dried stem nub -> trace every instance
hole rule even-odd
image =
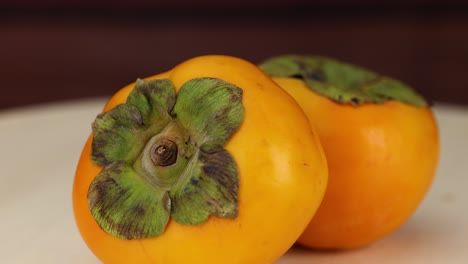
[[[166,139],[162,139],[152,146],[150,155],[151,159],[155,165],[159,166],[163,166],[163,167],[171,165],[175,163],[177,159],[178,150],[177,145],[176,143],[170,140]]]

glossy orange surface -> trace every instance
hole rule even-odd
[[[352,248],[366,245],[383,237],[394,231],[408,219],[422,201],[433,180],[439,155],[439,145],[438,128],[430,107],[418,108],[394,101],[389,101],[383,104],[366,104],[359,106],[344,105],[336,103],[311,91],[301,80],[289,78],[275,78],[274,80],[298,101],[318,133],[329,165],[329,181],[325,197],[318,211],[306,230],[299,239],[298,243],[308,247],[329,249]]]

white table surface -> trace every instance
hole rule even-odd
[[[90,124],[105,102],[101,99],[93,99],[80,101],[50,104],[4,111],[0,115],[0,263],[11,264],[21,263],[72,264],[95,264],[99,262],[90,252],[82,241],[75,226],[71,205],[71,189],[76,165],[83,145],[91,129]],[[384,239],[365,248],[342,252],[317,252],[295,247],[279,260],[278,264],[303,263],[317,263],[321,264],[340,263],[350,264],[359,263],[394,263],[423,264],[438,263],[445,264],[468,263],[468,108],[455,107],[446,105],[435,105],[434,110],[440,126],[441,138],[441,158],[435,182],[423,203],[407,223],[394,233]]]

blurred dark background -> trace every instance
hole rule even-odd
[[[286,53],[301,53],[326,55],[367,67],[383,74],[397,78],[409,84],[434,101],[468,105],[468,1],[442,0],[380,0],[317,1],[285,0],[236,0],[224,1],[210,0],[194,1],[172,0],[160,1],[138,0],[67,1],[51,0],[5,0],[0,3],[0,109],[46,102],[111,95],[118,89],[136,79],[168,70],[185,59],[204,54],[222,54],[238,56],[256,63],[270,56]]]

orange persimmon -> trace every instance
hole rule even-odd
[[[314,56],[304,57],[291,55],[277,57],[266,61],[260,66],[283,88],[301,105],[318,134],[326,156],[329,168],[329,181],[324,199],[316,214],[307,228],[297,242],[307,247],[326,249],[340,249],[361,247],[382,238],[397,229],[412,215],[425,196],[433,180],[439,155],[439,141],[437,124],[430,107],[419,95],[402,83],[355,66],[327,58]]]
[[[112,97],[94,123],[93,132],[85,146],[78,164],[73,189],[73,205],[77,225],[86,244],[101,261],[112,264],[123,263],[272,263],[289,249],[307,226],[323,198],[327,181],[326,161],[317,136],[299,105],[256,66],[241,59],[225,56],[202,56],[184,62],[168,72],[156,75],[123,88]],[[149,117],[157,117],[154,125],[148,124]],[[135,193],[147,196],[151,201],[138,197]],[[160,101],[165,98],[162,106],[152,104]],[[152,223],[160,214],[165,217]],[[168,121],[159,126],[159,119]],[[144,89],[155,86],[154,91]],[[129,159],[131,165],[123,166]],[[174,148],[179,151],[169,153]]]

